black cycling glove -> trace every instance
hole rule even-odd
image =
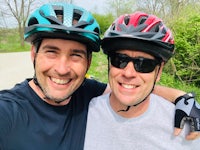
[[[196,100],[195,102],[195,97],[194,93],[190,93],[186,94],[177,98],[175,102],[176,106],[175,117],[175,127],[183,129],[182,128],[184,127],[185,121],[188,121],[190,125],[191,131],[200,131],[200,105]]]

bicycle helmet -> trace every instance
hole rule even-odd
[[[92,15],[89,12],[82,8],[74,5],[63,2],[56,2],[54,3],[49,3],[42,6],[31,14],[27,21],[24,35],[25,41],[29,42],[34,43],[34,42],[44,38],[57,38],[73,40],[83,43],[87,45],[88,50],[98,52],[100,49],[100,39],[99,35],[100,31],[99,25]]]
[[[102,48],[105,54],[107,54],[114,51],[122,49],[129,49],[141,51],[148,53],[152,55],[161,59],[161,60],[166,62],[174,53],[174,42],[171,31],[163,24],[162,20],[153,15],[151,15],[141,12],[134,12],[136,13],[123,15],[116,19],[107,30],[102,41]]]

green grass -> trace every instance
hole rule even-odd
[[[189,85],[185,83],[183,83],[177,79],[174,78],[170,75],[165,72],[163,72],[162,75],[160,82],[158,84],[166,86],[171,87],[182,90],[188,92],[195,92],[195,93],[197,97],[199,102],[200,102],[200,88],[196,87],[196,86],[191,84]]]
[[[106,82],[107,84],[108,80],[108,71],[107,58],[105,54],[104,55],[102,51],[98,52],[100,53],[93,53],[92,60],[92,62],[90,68],[88,72],[88,74],[95,78],[97,80],[102,82]]]
[[[30,45],[26,43],[25,44],[23,48],[20,43],[19,35],[16,29],[11,29],[13,30],[0,30],[0,53],[15,52],[25,51],[29,51],[30,49]]]
[[[18,34],[16,29],[14,29],[4,30],[0,29],[0,53],[3,52],[3,53],[8,52],[9,52],[30,51],[30,46],[29,44],[25,44],[24,48],[20,46],[19,34]],[[90,68],[88,72],[88,74],[92,76],[96,79],[102,82],[107,82],[108,80],[108,72],[107,59],[106,54],[105,56],[101,50],[100,53],[93,53],[92,63]],[[200,103],[200,89],[194,85],[188,85],[179,81],[177,80],[179,79],[174,79],[171,75],[165,72],[163,72],[161,79],[161,80],[158,84],[176,88],[187,92],[191,92],[191,91],[195,92]]]

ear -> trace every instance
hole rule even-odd
[[[164,64],[164,62],[162,62],[159,68],[158,67],[156,73],[157,71],[157,75],[156,82],[160,81],[161,75],[163,70]]]
[[[36,48],[33,44],[31,47],[31,59],[33,63],[35,58],[36,52]]]
[[[88,62],[87,71],[89,70],[92,60],[92,54],[90,54],[88,58]]]

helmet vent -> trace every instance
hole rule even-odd
[[[154,26],[150,29],[150,32],[159,32],[160,28],[160,24],[158,24]]]
[[[78,10],[74,10],[73,17],[73,25],[76,25],[80,19],[82,15],[82,12]]]
[[[31,17],[28,23],[28,26],[35,25],[33,24],[38,24],[39,23],[37,19],[34,17],[32,19]]]
[[[147,17],[144,17],[144,16],[140,18],[138,22],[138,25],[143,24],[147,19]]]
[[[57,10],[55,12],[58,20],[63,23],[63,11]]]
[[[95,32],[99,34],[100,34],[100,32],[98,28],[95,28],[94,31]]]
[[[127,26],[130,20],[130,16],[125,16],[124,18],[124,22]]]
[[[61,6],[53,5],[53,8],[57,17],[58,20],[63,23],[63,7]]]

